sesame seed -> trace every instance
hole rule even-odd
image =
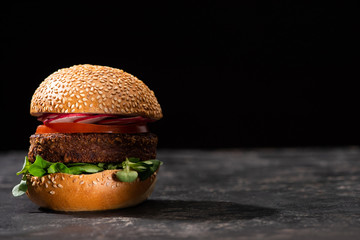
[[[55,193],[55,191],[50,191],[49,193],[52,195],[56,194]]]
[[[97,183],[96,181],[92,181],[92,182],[95,186]]]
[[[79,183],[80,185],[84,184],[84,181],[82,179]]]
[[[48,184],[46,182],[45,184],[45,188],[48,188]]]

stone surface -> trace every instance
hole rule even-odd
[[[105,212],[61,213],[40,209],[24,196],[14,199],[11,194],[12,187],[20,181],[20,177],[14,174],[21,168],[26,152],[9,152],[0,154],[0,239],[67,239],[71,238],[84,239],[157,239],[312,239],[357,239],[360,234],[360,148],[336,148],[332,149],[268,149],[203,151],[199,150],[160,150],[158,156],[164,163],[160,172],[157,187],[149,200],[136,207]]]

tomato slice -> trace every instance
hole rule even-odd
[[[137,133],[143,133],[148,132],[148,129],[146,123],[138,124],[114,125],[100,125],[96,124],[76,123],[54,123],[52,124],[50,123],[45,125],[40,125],[37,127],[36,134],[55,133],[128,133],[132,134]]]

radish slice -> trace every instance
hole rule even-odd
[[[55,118],[59,116],[61,114],[50,113],[48,114],[43,114],[36,119],[40,121],[45,121],[47,119]]]
[[[110,117],[114,117],[114,115],[98,114],[100,115],[93,115],[86,117],[75,120],[74,123],[82,123],[93,124]]]
[[[44,124],[61,123],[81,123],[92,124],[115,125],[123,125],[135,123],[144,123],[152,121],[151,119],[144,118],[140,116],[132,117],[119,117],[119,115],[103,114],[80,114],[82,113],[76,114],[77,113],[71,114],[60,114],[48,113],[40,116],[37,120],[43,121]]]
[[[149,120],[140,116],[136,116],[138,117],[121,118],[108,119],[104,120],[98,122],[98,124],[110,125],[119,124],[127,124],[134,123],[145,122],[149,121]]]
[[[78,119],[86,117],[90,115],[91,114],[60,114],[58,117],[52,118],[44,120],[44,124],[51,123],[71,123]]]

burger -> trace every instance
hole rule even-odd
[[[48,76],[39,86],[31,98],[30,113],[43,123],[37,127],[35,134],[30,136],[30,146],[22,170],[16,174],[23,176],[21,182],[13,188],[12,192],[15,197],[26,193],[30,200],[41,207],[59,211],[92,211],[107,210],[134,206],[146,200],[154,190],[157,174],[162,162],[156,159],[156,151],[158,140],[157,136],[149,131],[148,124],[162,118],[162,110],[153,92],[140,80],[134,76],[122,70],[104,66],[91,65],[85,64],[61,69]]]

